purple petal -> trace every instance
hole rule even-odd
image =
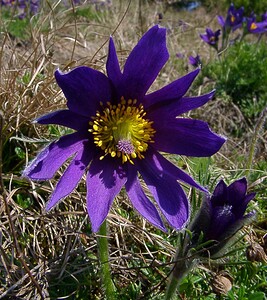
[[[204,34],[200,34],[201,39],[205,42],[209,44],[210,42],[210,37],[209,39],[208,35]]]
[[[149,120],[170,120],[170,118],[175,118],[175,117],[194,109],[195,109],[202,106],[214,97],[215,90],[207,94],[197,97],[185,98],[185,97],[175,100],[171,101],[167,104],[166,102],[166,105],[159,106],[152,110],[151,112],[149,111],[147,115]]]
[[[200,70],[201,69],[197,69],[180,78],[174,81],[168,85],[156,91],[145,96],[143,105],[144,104],[146,108],[150,107],[159,103],[162,105],[166,102],[168,103],[171,100],[177,100],[183,96],[188,90],[194,80],[198,74]]]
[[[126,175],[124,171],[116,159],[102,159],[104,160],[95,159],[91,163],[87,177],[87,208],[89,216],[91,221],[92,227],[92,232],[97,232],[100,226],[106,218],[112,204],[114,198],[120,191],[122,187],[126,181]]]
[[[123,96],[127,99],[141,99],[145,94],[149,88],[156,78],[159,72],[167,61],[169,57],[168,51],[166,47],[166,29],[160,28],[156,25],[146,32],[132,51],[126,61],[124,68],[120,90],[121,94],[120,96]]]
[[[223,206],[226,204],[230,205],[229,204],[231,203],[228,203],[228,188],[224,181],[222,180],[221,179],[215,188],[213,194],[211,198],[211,203],[213,207],[218,206]]]
[[[23,176],[30,178],[30,179],[43,180],[51,179],[63,163],[75,153],[80,151],[83,147],[83,143],[88,140],[86,136],[77,132],[72,134],[61,137],[57,142],[53,142],[42,151],[38,155],[23,172]]]
[[[231,206],[227,205],[223,205],[225,206],[219,206],[213,207],[212,214],[211,227],[210,225],[209,232],[207,238],[207,239],[211,239],[220,240],[220,235],[226,231],[231,224],[235,223],[236,219],[235,215],[232,211]]]
[[[247,207],[248,202],[247,201],[253,199],[251,198],[253,194],[247,199],[246,200],[247,185],[247,181],[245,177],[242,178],[238,180],[237,180],[230,185],[229,184],[228,191],[228,195],[230,204],[233,206],[233,212],[235,213],[236,217],[240,217],[241,218],[244,214]]]
[[[77,114],[69,110],[57,110],[59,111],[52,112],[43,116],[42,116],[35,120],[37,123],[42,124],[55,124],[65,126],[69,128],[71,128],[75,130],[80,130],[87,129],[89,125],[89,118]]]
[[[114,43],[112,38],[111,36],[109,43],[109,51],[106,65],[107,73],[107,74],[109,78],[112,82],[115,87],[118,87],[122,77],[122,74],[120,68],[116,51]]]
[[[107,77],[102,73],[98,71],[85,66],[80,66],[67,73],[63,73],[58,70],[55,73],[55,77],[58,83],[67,99],[67,105],[70,110],[80,115],[88,117],[92,117],[95,113],[98,108],[99,110],[100,100],[104,103],[111,100],[111,90],[110,83]]]
[[[220,26],[223,27],[225,26],[225,20],[223,16],[218,16],[217,19]]]
[[[128,175],[128,179],[125,185],[126,189],[126,190],[133,205],[138,212],[146,219],[152,224],[164,231],[166,231],[166,229],[156,208],[154,205],[148,198],[145,194],[142,188],[138,179],[137,178],[137,172],[134,170],[129,170]]]
[[[150,151],[150,154],[149,151],[146,155],[146,158],[148,154],[149,156],[149,160],[153,161],[153,163],[163,174],[163,172],[171,176],[176,180],[178,180],[182,181],[187,184],[192,186],[205,192],[207,192],[207,190],[196,182],[195,183],[194,179],[173,164],[162,156],[161,154],[155,151]]]
[[[68,167],[64,173],[61,177],[48,203],[47,204],[46,209],[49,210],[53,207],[63,198],[70,194],[75,188],[85,172],[86,168],[92,159],[93,155],[89,148],[84,145],[84,148],[79,151],[73,159]]]
[[[150,158],[149,156],[144,159],[137,162],[138,165],[138,169],[146,183],[153,196],[157,202],[161,210],[168,221],[174,228],[179,229],[183,228],[188,220],[189,214],[189,204],[186,196],[180,185],[178,183],[173,177],[158,168]]]
[[[231,199],[229,199],[233,205],[238,205],[239,202],[240,204],[240,200],[245,198],[246,193],[247,189],[247,181],[245,177],[235,181],[231,184],[229,185],[228,189],[229,197],[230,195]]]
[[[183,155],[199,157],[207,157],[212,155],[218,151],[221,147],[225,141],[225,139],[212,132],[209,128],[206,122],[190,119],[184,119],[181,118],[164,122],[158,119],[156,123],[155,120],[153,126],[156,131],[154,147],[158,150],[169,153]]]

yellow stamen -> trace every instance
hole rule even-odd
[[[101,161],[107,154],[114,158],[117,157],[121,158],[122,163],[130,162],[133,165],[133,159],[139,158],[140,159],[144,158],[144,154],[147,150],[150,143],[153,143],[153,139],[155,132],[152,126],[153,122],[145,118],[146,113],[142,104],[136,107],[137,100],[128,99],[127,102],[122,96],[120,103],[113,105],[108,101],[105,106],[101,103],[102,110],[96,112],[96,114],[89,123],[89,127],[88,131],[92,133],[94,141],[97,147],[99,147],[105,152],[100,158]]]
[[[250,27],[250,30],[254,30],[257,29],[257,26],[255,22],[253,22]]]

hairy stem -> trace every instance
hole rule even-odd
[[[108,222],[104,221],[99,230],[97,239],[99,256],[101,267],[102,283],[105,291],[105,295],[107,300],[116,300],[116,290],[114,285],[112,279],[110,271],[108,247],[107,230],[107,223]]]

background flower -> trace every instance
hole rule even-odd
[[[219,38],[221,31],[220,29],[214,32],[209,28],[206,29],[206,34],[200,34],[200,36],[204,42],[208,43],[210,45],[215,47],[216,49],[218,45]]]
[[[226,18],[225,20],[222,16],[218,16],[218,20],[219,24],[223,27],[224,30],[232,29],[230,30],[234,31],[239,28],[242,27],[243,20],[244,8],[242,7],[238,9],[235,9],[233,2],[229,7]]]

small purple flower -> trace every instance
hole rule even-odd
[[[151,223],[165,231],[162,219],[156,207],[145,194],[140,181],[141,176],[157,203],[157,206],[171,225],[180,230],[189,218],[189,205],[186,195],[177,180],[180,180],[192,186],[204,190],[191,177],[172,164],[160,152],[202,157],[214,155],[226,140],[210,131],[208,124],[202,121],[176,117],[179,115],[203,105],[213,97],[214,91],[198,97],[188,97],[184,96],[199,72],[199,68],[153,93],[146,93],[169,57],[166,45],[166,29],[154,26],[143,36],[127,58],[123,72],[120,68],[113,39],[110,37],[108,58],[106,65],[107,75],[85,66],[78,67],[66,73],[56,70],[55,77],[67,100],[67,109],[56,111],[43,116],[35,120],[40,124],[58,124],[74,129],[74,133],[63,136],[57,141],[53,142],[40,153],[24,171],[23,175],[33,180],[50,180],[65,161],[70,159],[69,164],[54,190],[46,208],[50,209],[72,192],[85,173],[87,173],[87,208],[93,229],[95,233],[107,216],[114,198],[124,186],[131,201],[136,210]]]
[[[40,2],[42,1],[38,0],[31,0],[30,3],[30,12],[32,15],[36,15],[38,12],[40,8]]]
[[[1,3],[1,5],[6,6],[11,6],[16,4],[16,0],[2,0]]]
[[[244,8],[242,7],[238,9],[235,9],[234,4],[232,3],[229,8],[228,11],[226,18],[225,20],[222,16],[218,16],[218,23],[225,29],[223,30],[232,29],[233,32],[234,31],[239,28],[242,27],[243,20]]]
[[[257,22],[256,21],[256,17],[254,16],[250,16],[252,17],[246,18],[247,26],[247,32],[250,33],[263,33],[267,31],[267,21]]]
[[[221,32],[221,30],[220,29],[214,32],[209,28],[206,29],[206,34],[200,34],[200,36],[203,40],[205,42],[212,46],[216,47],[217,49],[218,39],[219,41],[219,36]]]
[[[189,64],[190,64],[195,67],[199,67],[201,66],[201,62],[200,57],[198,54],[196,57],[190,56],[189,59]]]
[[[216,241],[216,246],[211,253],[216,252],[224,247],[226,242],[230,240],[244,225],[250,222],[255,215],[254,211],[245,215],[245,212],[249,202],[255,197],[255,193],[247,194],[247,183],[246,178],[244,178],[237,180],[228,186],[227,186],[222,179],[217,185],[212,196],[206,196],[200,209],[191,226],[191,230],[195,236],[194,240],[198,240],[199,236],[203,233],[203,238],[202,243],[210,240]]]
[[[176,57],[180,59],[183,59],[184,58],[184,54],[180,52],[178,52],[177,54],[176,52]]]

